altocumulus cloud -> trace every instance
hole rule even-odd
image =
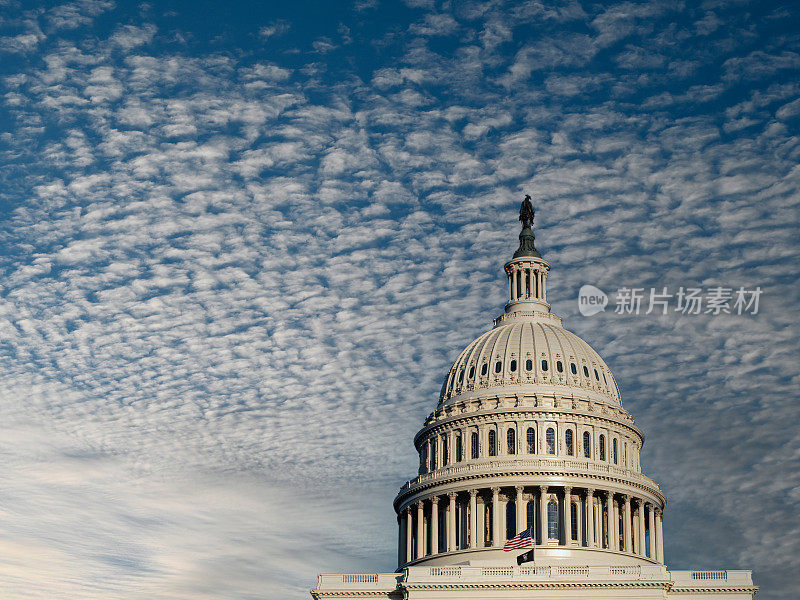
[[[303,598],[318,572],[393,569],[396,533],[390,502],[399,484],[417,470],[410,438],[435,403],[442,375],[457,352],[484,329],[504,302],[501,263],[514,250],[516,204],[525,190],[536,198],[538,243],[553,267],[549,297],[567,325],[599,349],[621,382],[624,402],[648,435],[643,462],[671,500],[665,523],[667,563],[676,568],[752,568],[765,600],[792,592],[800,544],[795,517],[800,507],[797,385],[799,42],[793,5],[717,1],[698,7],[675,3],[409,3],[402,7],[362,1],[317,12],[205,4],[197,9],[88,0],[31,9],[12,1],[0,2],[1,195],[0,246],[0,585],[8,598]],[[583,282],[601,287],[762,286],[762,308],[756,316],[578,316],[574,299]]]

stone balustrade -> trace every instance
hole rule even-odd
[[[324,574],[318,575],[317,589],[333,590],[342,589],[366,589],[376,591],[393,591],[405,576],[401,573],[378,573],[376,574]]]
[[[753,586],[751,571],[668,571],[664,565],[630,565],[602,566],[580,565],[548,566],[523,565],[519,566],[410,566],[400,573],[318,575],[317,589],[331,591],[339,589],[355,590],[388,591],[396,589],[398,585],[431,582],[494,582],[593,581],[663,581],[671,587],[702,587],[711,583],[716,587],[749,588]]]
[[[477,582],[515,581],[568,580],[599,580],[603,581],[614,580],[669,580],[668,573],[664,565],[600,566],[577,565],[549,566],[524,565],[520,566],[487,567],[475,566],[421,567],[408,567],[404,582],[420,582],[450,580]]]
[[[753,586],[752,575],[752,571],[742,570],[712,570],[708,571],[670,571],[671,578],[676,587],[705,587],[712,584],[714,587],[725,586],[740,588],[744,588]]]

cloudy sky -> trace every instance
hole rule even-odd
[[[449,362],[502,311],[505,287],[502,265],[516,248],[516,211],[525,192],[535,200],[537,244],[552,266],[548,295],[555,311],[605,358],[620,383],[624,404],[648,435],[642,463],[667,494],[665,559],[672,569],[752,569],[763,600],[790,597],[800,565],[800,420],[798,346],[800,47],[799,11],[791,1],[626,2],[358,0],[353,2],[85,1],[62,3],[0,0],[0,589],[4,599],[305,599],[319,572],[375,572],[395,569],[396,527],[391,501],[399,486],[417,471],[412,437],[434,405]],[[584,283],[610,292],[621,287],[762,288],[758,314],[617,314],[579,315],[576,295]]]

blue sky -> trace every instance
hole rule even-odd
[[[648,435],[642,463],[669,497],[665,526],[667,564],[673,568],[752,568],[763,600],[788,597],[795,588],[799,549],[798,188],[800,184],[800,34],[797,9],[792,2],[449,2],[357,0],[353,3],[113,2],[30,3],[0,0],[0,585],[5,598],[201,599],[305,598],[319,572],[393,570],[397,532],[390,499],[417,468],[411,438],[435,404],[443,375],[460,350],[490,326],[505,300],[502,264],[516,248],[516,212],[524,192],[534,197],[537,245],[552,265],[548,294],[554,310],[604,357],[619,381],[625,405]],[[758,315],[579,315],[576,295],[584,283],[609,291],[622,287],[762,287]]]

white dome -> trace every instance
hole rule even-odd
[[[468,345],[453,364],[445,380],[440,397],[440,404],[446,405],[473,398],[490,396],[500,392],[506,395],[515,394],[554,393],[581,396],[609,404],[620,405],[619,393],[611,371],[595,350],[579,337],[561,326],[561,319],[550,313],[537,311],[523,312],[516,311],[502,316],[496,320],[496,326]]]

